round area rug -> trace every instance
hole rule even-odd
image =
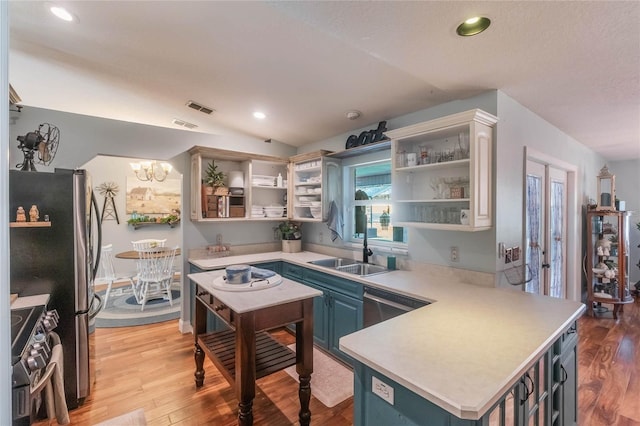
[[[170,305],[168,299],[156,298],[147,301],[143,312],[141,306],[136,301],[131,288],[120,288],[112,291],[108,301],[108,305],[102,309],[95,319],[95,328],[101,328],[122,327],[142,325],[150,324],[179,318],[180,313],[181,297],[180,291],[176,289],[172,289],[173,306]],[[105,292],[102,291],[97,293],[104,299]]]

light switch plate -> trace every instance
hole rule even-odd
[[[394,406],[394,388],[386,384],[373,375],[372,377],[372,392],[377,395],[390,404]]]

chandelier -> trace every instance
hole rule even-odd
[[[154,161],[142,161],[135,163],[129,163],[137,178],[142,181],[151,181],[155,180],[161,182],[165,180],[172,169],[172,166],[168,163],[158,163]]]

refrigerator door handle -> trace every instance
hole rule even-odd
[[[95,211],[95,215],[97,227],[97,246],[96,248],[97,252],[92,272],[92,282],[96,278],[99,266],[101,254],[102,240],[102,236],[101,221],[100,217],[98,204],[94,193],[92,190],[91,197],[91,208]]]

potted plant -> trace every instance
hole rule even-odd
[[[301,252],[301,241],[302,235],[300,230],[301,224],[291,221],[279,223],[278,229],[281,235],[282,241],[282,251],[286,253]]]
[[[387,230],[389,226],[390,222],[389,207],[387,207],[387,209],[382,211],[384,212],[381,214],[379,219],[382,230]]]
[[[218,166],[216,165],[214,159],[209,163],[205,173],[205,177],[203,181],[207,185],[211,188],[211,194],[208,195],[213,194],[214,189],[212,188],[220,187],[224,186],[224,179],[225,177],[224,172],[218,170]]]

